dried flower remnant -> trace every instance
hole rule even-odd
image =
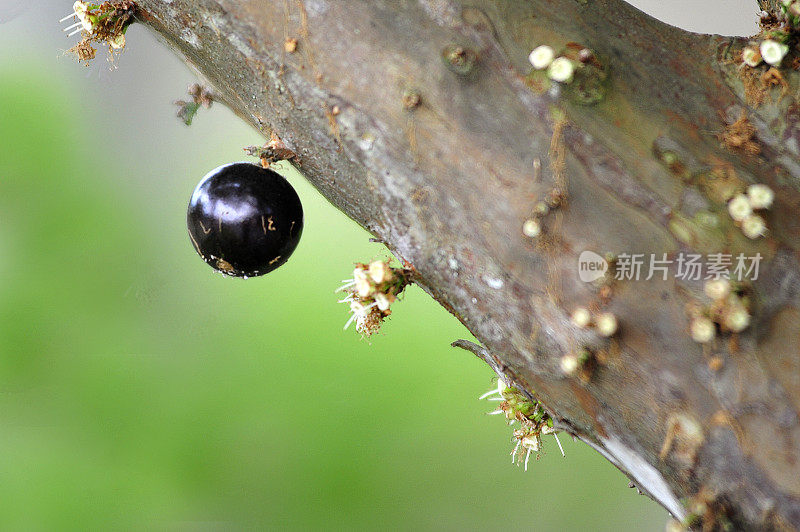
[[[415,89],[406,89],[403,94],[401,102],[404,110],[410,111],[418,107],[421,103],[421,95],[419,91]]]
[[[267,168],[273,163],[284,161],[298,162],[298,156],[293,150],[289,149],[277,134],[273,131],[270,135],[270,141],[262,147],[254,146],[250,146],[243,148],[247,155],[254,156],[259,158],[263,167]]]
[[[89,64],[96,56],[96,49],[87,41],[81,41],[76,45],[69,50],[68,52],[76,56],[79,62],[83,62],[87,67]]]
[[[410,270],[390,266],[389,261],[374,261],[368,264],[358,262],[353,272],[353,278],[342,281],[344,285],[337,290],[348,294],[338,302],[350,304],[351,315],[344,327],[345,330],[354,322],[357,331],[364,336],[368,337],[377,332],[380,328],[384,319],[391,315],[390,307],[410,282]]]
[[[725,130],[720,137],[723,145],[735,151],[739,151],[751,156],[758,155],[761,151],[760,145],[756,142],[755,137],[756,129],[749,120],[745,111],[743,111],[739,119],[727,126]]]
[[[194,118],[200,107],[207,109],[211,107],[214,101],[214,95],[212,91],[196,83],[190,85],[187,92],[192,97],[191,101],[178,100],[173,103],[178,106],[177,117],[181,119],[187,126],[191,125]]]

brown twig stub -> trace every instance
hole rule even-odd
[[[272,132],[270,141],[261,147],[255,146],[250,146],[243,148],[246,154],[250,156],[258,157],[263,167],[268,168],[271,164],[282,161],[298,162],[298,155],[293,151],[289,149],[276,133]]]

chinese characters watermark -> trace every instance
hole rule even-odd
[[[658,279],[666,281],[669,277],[684,281],[714,280],[725,279],[740,281],[757,281],[762,256],[759,252],[754,255],[715,253],[704,255],[692,253],[679,253],[672,255],[668,254],[620,253],[613,258],[613,267],[605,257],[591,251],[585,251],[580,254],[578,261],[578,277],[585,282],[592,282],[603,277],[611,267],[615,280],[632,281]]]

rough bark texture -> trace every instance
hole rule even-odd
[[[139,0],[139,17],[196,67],[233,110],[264,133],[276,132],[300,157],[301,171],[331,202],[379,238],[415,271],[417,282],[464,323],[485,347],[460,343],[488,361],[496,371],[546,405],[559,426],[595,447],[680,520],[697,511],[706,528],[727,522],[747,528],[800,528],[800,265],[800,165],[796,73],[780,70],[790,85],[786,95],[775,87],[759,106],[737,55],[747,40],[692,34],[660,23],[619,0]],[[687,305],[703,301],[702,283],[676,280],[618,281],[602,286],[577,279],[577,255],[584,250],[618,253],[762,253],[761,275],[753,285],[753,324],[739,336],[724,335],[708,348],[689,337]],[[570,41],[593,50],[608,76],[604,87],[559,86],[531,73],[527,53],[543,42],[562,49]],[[719,188],[765,182],[778,194],[767,218],[770,234],[758,240],[747,240],[729,218]],[[612,341],[570,323],[570,312],[578,305],[614,312],[621,328]],[[719,135],[745,111],[754,127],[758,156],[721,147]],[[565,189],[567,202],[543,218],[544,235],[534,240],[520,230],[536,202],[555,189]],[[597,353],[601,361],[588,383],[562,373],[560,357],[584,347]],[[454,66],[444,57],[457,45],[465,51],[466,66]],[[402,100],[412,90],[420,95],[420,104],[409,110]],[[283,50],[286,37],[299,39],[296,53]]]

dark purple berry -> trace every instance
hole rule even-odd
[[[274,171],[249,163],[233,163],[216,168],[208,173],[197,186],[189,202],[187,217],[188,230],[196,251],[210,266],[227,275],[239,277],[249,277],[263,275],[275,269],[286,262],[298,244],[303,228],[303,210],[298,196],[288,181]]]

